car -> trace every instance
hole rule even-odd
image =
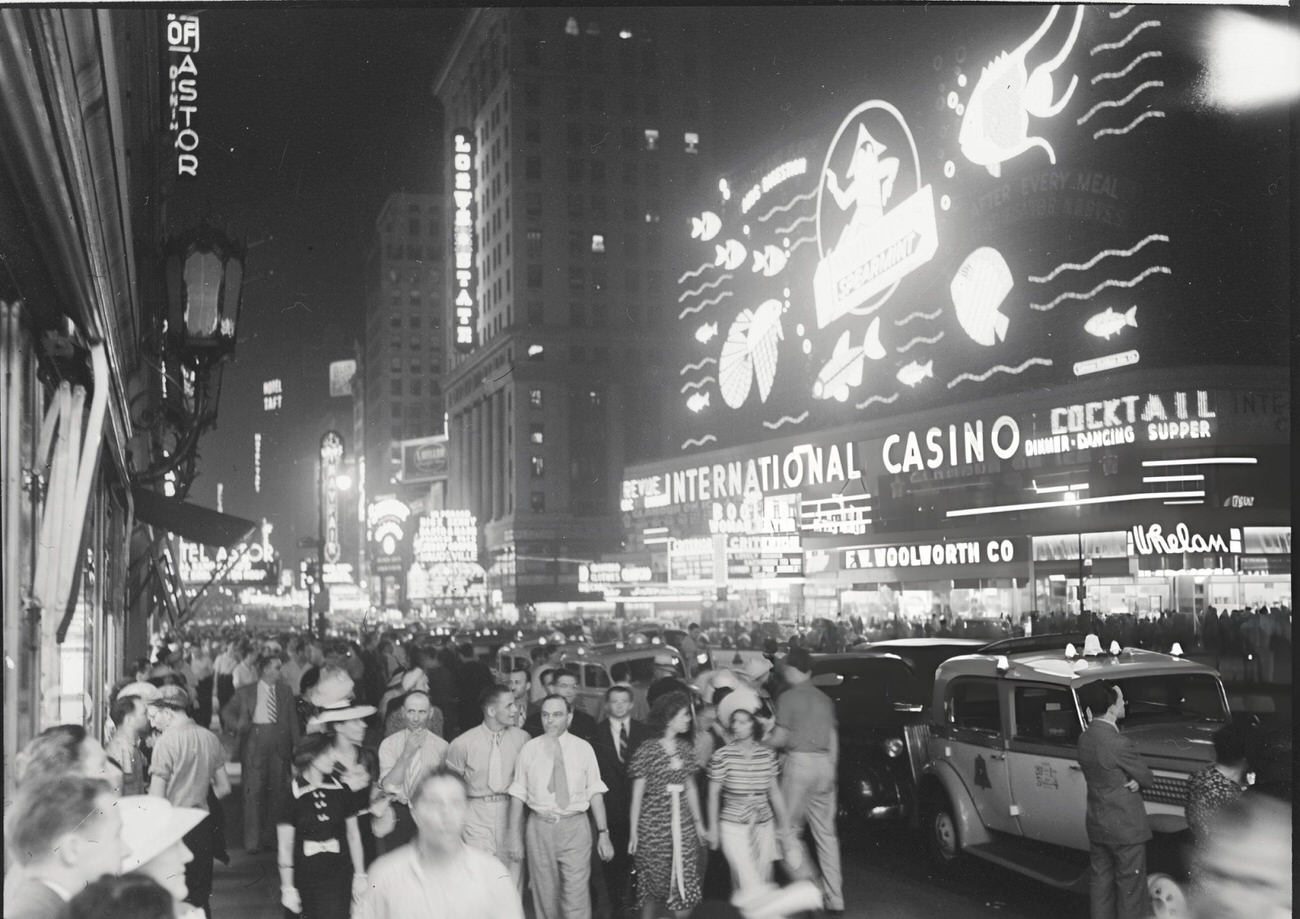
[[[917,765],[907,755],[906,731],[922,720],[935,668],[942,660],[974,650],[981,642],[955,639],[903,639],[883,642],[862,651],[812,655],[813,669],[810,681],[828,695],[835,705],[841,747],[838,768],[840,815],[846,820],[913,819],[916,813],[915,785]],[[780,676],[769,679],[769,690],[780,695]]]
[[[506,643],[498,648],[496,655],[496,669],[502,680],[508,678],[508,674],[518,667],[527,667],[534,680],[537,678],[539,668],[546,660],[551,659],[562,649],[571,646],[586,645],[585,640],[574,640],[557,631],[549,635]]]
[[[628,685],[633,689],[634,701],[633,717],[644,719],[649,710],[646,695],[649,686],[659,678],[672,677],[686,682],[685,669],[681,653],[675,648],[659,642],[626,642],[619,641],[599,645],[577,644],[563,646],[558,657],[558,665],[578,677],[578,691],[576,705],[598,720],[602,716],[605,691],[615,683]]]
[[[942,663],[935,673],[927,727],[908,739],[924,757],[918,787],[922,829],[930,859],[940,868],[949,868],[969,857],[1000,865],[1053,886],[1079,891],[1087,890],[1089,845],[1085,827],[1087,786],[1075,752],[1085,722],[1078,694],[1100,679],[1119,684],[1129,705],[1122,729],[1154,771],[1156,782],[1141,793],[1155,838],[1148,847],[1149,887],[1161,896],[1181,895],[1178,886],[1186,874],[1180,858],[1188,835],[1184,804],[1189,776],[1213,761],[1212,734],[1230,719],[1227,696],[1215,669],[1177,656],[1115,645],[1104,652],[1095,636],[1086,636],[1081,654],[1078,647],[961,655]]]

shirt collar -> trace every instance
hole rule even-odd
[[[72,893],[58,883],[46,878],[39,878],[39,881],[44,884],[56,894],[65,903],[72,899]]]
[[[318,784],[302,782],[299,778],[295,777],[292,782],[292,792],[295,799],[315,790],[340,789],[344,786],[333,776],[325,776],[325,780]]]

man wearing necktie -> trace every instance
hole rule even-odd
[[[234,726],[238,741],[243,799],[245,849],[251,854],[275,846],[273,816],[287,806],[292,749],[301,737],[292,692],[281,678],[282,662],[278,656],[262,655],[256,659],[257,681],[238,688],[222,713],[226,723]]]
[[[520,752],[509,792],[511,796],[508,857],[518,861],[527,849],[536,919],[590,919],[592,912],[589,885],[591,870],[592,830],[587,811],[594,817],[599,857],[606,862],[614,856],[604,803],[605,785],[591,744],[567,732],[573,715],[569,701],[559,695],[549,695],[542,701],[541,720],[544,733],[526,743]]]
[[[611,910],[597,909],[601,914],[624,915],[631,905],[629,882],[631,859],[627,853],[630,830],[630,785],[627,772],[629,762],[641,743],[651,738],[652,734],[647,725],[631,717],[635,696],[630,686],[613,685],[606,691],[604,703],[606,718],[598,723],[593,742],[602,780],[608,789],[604,797],[615,855],[607,864],[594,866],[604,882],[595,884],[598,907],[608,901]]]
[[[383,852],[390,851],[411,841],[415,837],[416,827],[409,808],[414,790],[427,771],[442,764],[448,750],[448,743],[428,728],[432,705],[428,694],[420,690],[413,690],[406,695],[403,705],[406,728],[385,738],[378,747],[379,787],[390,799],[396,818],[396,826],[382,841]]]
[[[507,850],[510,804],[509,788],[520,751],[530,739],[527,733],[514,725],[517,709],[515,697],[510,688],[497,683],[485,690],[480,698],[483,722],[454,739],[447,752],[445,764],[465,780],[468,792],[468,808],[463,834],[464,843],[496,857],[506,864],[517,890],[522,891],[522,861],[511,858]]]

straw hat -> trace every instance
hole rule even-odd
[[[752,717],[762,706],[762,701],[758,693],[748,687],[741,687],[731,691],[722,699],[717,708],[717,714],[719,722],[723,727],[730,728],[730,720],[733,714],[739,710],[747,711]]]
[[[354,704],[351,698],[354,684],[350,676],[342,669],[328,668],[323,674],[321,680],[308,692],[308,701],[320,710],[307,721],[309,730],[327,723],[347,721],[368,717],[378,711],[374,706]]]
[[[151,683],[142,681],[136,681],[123,686],[117,693],[115,699],[119,699],[130,696],[141,698],[147,705],[157,699],[159,695],[159,687]]]
[[[114,803],[122,819],[121,837],[130,850],[122,865],[123,873],[137,870],[170,848],[198,825],[207,814],[203,809],[173,806],[166,798],[154,795],[132,795],[117,799]]]

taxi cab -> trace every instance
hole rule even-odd
[[[562,649],[571,645],[575,646],[587,644],[582,636],[571,637],[560,631],[556,631],[549,634],[529,639],[517,639],[501,645],[496,652],[496,670],[503,680],[518,667],[527,667],[535,678],[539,663],[554,656]]]
[[[1059,649],[963,655],[946,661],[936,671],[927,730],[909,737],[909,743],[920,743],[923,760],[918,787],[922,827],[931,859],[942,869],[967,856],[981,858],[1058,887],[1082,891],[1087,889],[1089,845],[1085,828],[1086,785],[1075,751],[1085,723],[1079,691],[1101,679],[1121,686],[1129,708],[1121,727],[1153,770],[1157,782],[1141,792],[1155,838],[1148,846],[1149,887],[1164,908],[1158,915],[1175,915],[1183,902],[1177,881],[1184,873],[1179,863],[1187,826],[1184,803],[1189,775],[1213,762],[1212,734],[1230,718],[1224,687],[1214,669],[1180,657],[1177,645],[1171,654],[1112,646],[1104,652],[1096,636],[1088,635],[1082,651],[1071,644]]]
[[[676,649],[657,640],[643,640],[590,645],[574,645],[565,647],[559,654],[559,665],[577,677],[579,685],[576,705],[599,720],[602,714],[605,690],[616,683],[631,685],[634,697],[633,717],[644,718],[647,712],[646,693],[651,683],[663,677],[674,677],[686,682],[685,669],[681,653]]]

